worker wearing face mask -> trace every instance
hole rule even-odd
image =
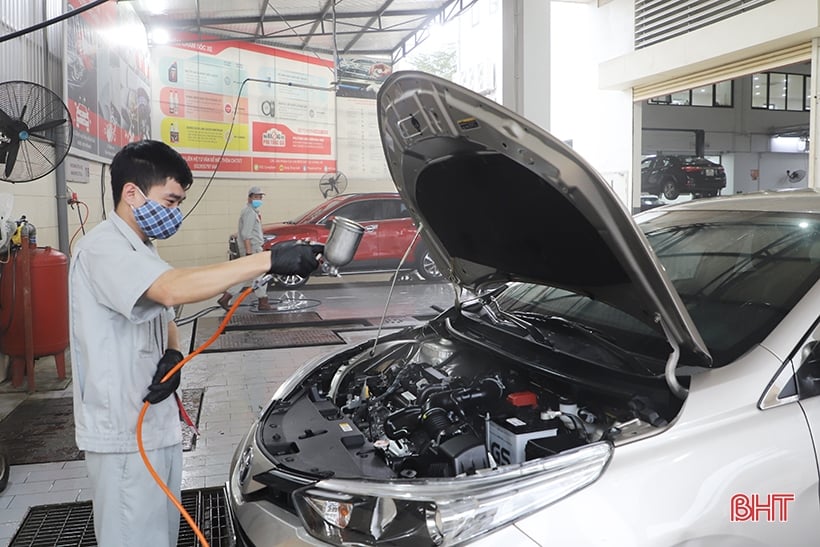
[[[176,151],[160,141],[142,141],[128,144],[114,157],[110,167],[114,211],[76,244],[69,272],[70,340],[76,443],[84,453],[92,489],[93,517],[97,543],[102,546],[129,546],[176,547],[178,538],[180,514],[150,475],[140,456],[136,438],[136,426],[143,403],[151,403],[143,423],[143,446],[153,467],[178,499],[181,491],[182,453],[179,398],[173,396],[180,383],[179,371],[163,383],[162,378],[183,359],[172,307],[213,298],[230,286],[266,274],[305,274],[316,269],[318,247],[295,242],[274,252],[257,253],[234,261],[205,266],[174,268],[162,259],[151,240],[172,237],[183,223],[180,207],[194,178],[186,162]]]
[[[262,252],[263,236],[261,215],[260,211],[265,194],[259,186],[251,186],[248,191],[247,202],[240,214],[237,233],[237,243],[240,257]],[[268,311],[272,310],[267,294],[267,286],[262,286],[255,290],[258,311]],[[237,285],[223,293],[217,302],[223,309],[228,310],[234,294],[242,290],[242,285]]]

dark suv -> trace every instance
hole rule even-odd
[[[726,174],[722,166],[703,157],[662,155],[664,156],[651,156],[642,160],[641,167],[641,191],[664,197],[669,200],[673,200],[682,194],[692,194],[693,198],[717,196],[726,185]]]

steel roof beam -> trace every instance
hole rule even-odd
[[[269,14],[262,17],[261,22],[289,22],[293,21],[318,22],[327,19],[327,15],[322,12],[317,13],[284,15],[280,14]],[[206,18],[199,19],[197,23],[206,26],[225,24],[247,24],[260,22],[260,17],[255,15],[249,16]],[[440,10],[436,9],[412,9],[408,10],[396,10],[382,13],[380,17],[414,17],[435,15]],[[149,24],[161,25],[169,29],[192,24],[189,19],[170,19],[160,16],[152,16],[147,19]],[[343,12],[336,15],[337,22],[346,19],[367,19],[373,16],[373,11],[366,12]],[[476,0],[471,0],[471,4]]]
[[[372,17],[370,17],[364,26],[365,28],[346,45],[343,52],[346,53],[354,45],[358,42],[367,30],[367,28],[371,27],[376,21],[380,21],[382,16],[387,10],[394,0],[386,0]]]

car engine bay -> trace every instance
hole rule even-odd
[[[676,398],[605,393],[582,388],[551,371],[522,363],[449,335],[441,328],[430,334],[431,327],[389,337],[376,345],[364,344],[340,354],[319,366],[284,398],[274,402],[262,418],[258,433],[260,446],[279,468],[313,478],[341,478],[408,479],[458,476],[480,470],[546,457],[602,440],[617,445],[660,432],[679,410],[682,402]]]

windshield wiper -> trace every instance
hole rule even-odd
[[[534,312],[520,311],[509,312],[509,313],[527,318],[527,320],[533,320],[544,323],[554,322],[564,327],[600,338],[601,340],[610,344],[615,344],[614,338],[603,333],[599,330],[578,322],[556,315],[546,315]]]
[[[621,347],[610,337],[597,330],[580,323],[555,315],[544,315],[531,312],[518,311],[514,312],[504,312],[523,320],[520,316],[524,316],[528,319],[547,324],[553,323],[570,330],[574,333],[583,335],[585,337],[595,340],[598,344],[631,368],[632,370],[643,373],[654,373],[650,368],[640,363],[638,359],[630,353]],[[554,344],[548,341],[550,345]]]
[[[497,325],[507,325],[511,324],[526,332],[534,342],[553,348],[553,345],[539,328],[520,317],[515,315],[500,308],[495,298],[491,297],[486,299],[482,299],[482,308],[493,323]]]

